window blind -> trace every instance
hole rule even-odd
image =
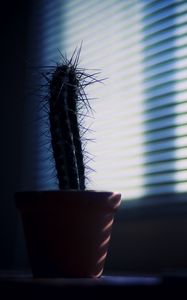
[[[34,11],[36,61],[41,65],[48,65],[54,60],[58,60],[58,49],[70,57],[75,49],[83,42],[80,61],[81,66],[90,69],[101,69],[101,77],[109,78],[102,85],[98,84],[87,89],[87,94],[96,99],[90,102],[95,112],[93,120],[88,119],[87,124],[95,131],[88,137],[95,138],[95,143],[88,144],[87,150],[94,155],[94,161],[89,164],[96,171],[90,174],[90,183],[87,188],[103,190],[118,190],[124,194],[125,199],[133,199],[151,195],[182,192],[187,192],[187,2],[175,0],[160,1],[128,0],[103,0],[89,0],[49,1],[39,0]],[[40,136],[41,150],[37,156],[38,184],[40,188],[55,187],[55,181],[51,177],[49,163],[43,147],[43,141]]]

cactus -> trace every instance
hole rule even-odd
[[[81,48],[77,51],[75,50],[70,60],[67,60],[61,53],[62,59],[62,63],[57,65],[51,73],[50,79],[46,74],[43,74],[48,83],[49,92],[48,93],[49,119],[50,123],[51,143],[55,162],[56,171],[60,189],[66,189],[85,190],[85,181],[86,177],[85,172],[85,161],[82,140],[80,117],[90,110],[90,105],[85,91],[85,87],[92,83],[97,82],[96,76],[98,72],[90,75],[86,73],[84,69],[79,68],[78,65]]]

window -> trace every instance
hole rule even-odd
[[[34,59],[36,64],[43,65],[53,64],[59,57],[58,49],[70,56],[75,48],[83,42],[80,64],[84,67],[101,69],[101,77],[108,77],[104,85],[96,85],[87,90],[90,96],[97,99],[92,104],[95,114],[95,119],[91,120],[92,128],[95,132],[92,137],[96,139],[96,143],[89,143],[88,150],[95,155],[95,162],[91,163],[91,167],[97,172],[90,174],[91,184],[88,188],[111,190],[117,190],[123,192],[126,199],[133,199],[151,195],[183,192],[187,192],[187,2],[178,0],[166,0],[162,1],[150,0],[106,0],[91,0],[47,1],[41,0],[36,2],[36,6],[33,12],[33,28],[35,25],[35,33],[32,39],[35,55]],[[51,176],[48,160],[43,149],[42,141],[39,157],[38,187],[43,188],[55,187],[55,183]],[[40,182],[41,171],[45,180]]]

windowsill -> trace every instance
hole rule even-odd
[[[92,279],[80,278],[67,279],[69,278],[37,279],[33,279],[31,273],[25,272],[7,271],[4,272],[0,271],[0,296],[6,294],[6,300],[8,296],[16,298],[18,296],[24,299],[56,299],[56,296],[61,297],[67,294],[69,296],[75,293],[77,297],[80,295],[94,296],[104,290],[105,295],[111,295],[112,292],[116,293],[124,291],[132,296],[138,291],[138,293],[153,292],[162,292],[166,289],[167,293],[173,292],[174,289],[181,291],[181,289],[186,287],[187,282],[187,278],[186,274],[168,274],[164,276],[160,275],[155,276],[149,275],[146,276],[122,274],[110,275],[105,275],[100,278]]]

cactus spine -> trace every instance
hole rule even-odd
[[[80,130],[80,122],[78,117],[82,108],[88,110],[90,108],[87,96],[84,89],[87,85],[96,81],[95,74],[91,75],[86,74],[83,69],[78,68],[78,63],[80,52],[80,48],[76,55],[75,52],[69,61],[63,57],[63,63],[57,66],[53,72],[50,80],[49,81],[49,116],[51,137],[51,141],[59,185],[59,189],[68,189],[85,190],[85,169],[83,151]]]

